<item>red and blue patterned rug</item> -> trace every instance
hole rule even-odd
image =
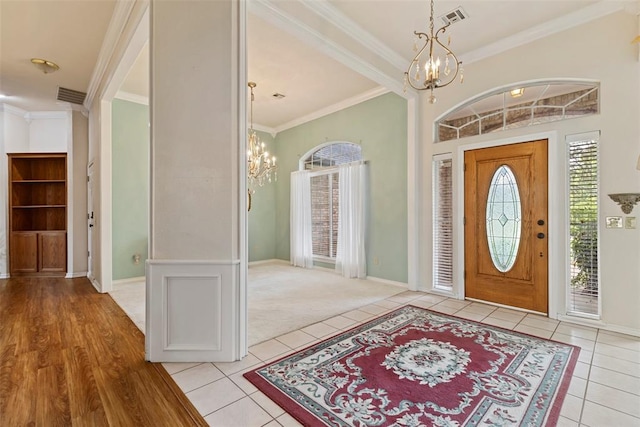
[[[406,306],[245,374],[247,379],[304,425],[353,426],[543,426],[556,424],[579,352],[577,347],[442,314],[412,306]]]

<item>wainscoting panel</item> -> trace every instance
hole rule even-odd
[[[239,261],[201,261],[147,260],[146,292],[147,303],[146,326],[146,359],[153,362],[177,362],[232,361],[238,359],[238,318]]]
[[[163,284],[164,298],[167,305],[166,309],[165,328],[167,334],[165,339],[164,350],[196,350],[219,351],[221,347],[220,336],[221,319],[218,317],[221,311],[221,275],[216,276],[188,277],[167,277]],[[183,314],[190,312],[198,313],[199,325],[210,325],[213,327],[193,327],[191,318]]]

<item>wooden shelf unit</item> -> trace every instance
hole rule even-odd
[[[67,164],[66,153],[57,153],[27,154],[9,154],[9,241],[10,275],[62,275],[66,272],[67,246],[66,236],[67,214]]]

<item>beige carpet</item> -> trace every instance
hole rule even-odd
[[[325,270],[296,268],[283,263],[269,263],[250,266],[248,278],[248,342],[250,346],[389,297],[406,290],[405,288],[368,280],[346,279],[335,273]],[[141,281],[136,283],[117,284],[110,294],[144,334],[145,328],[145,282]]]
[[[250,346],[264,341],[389,297],[395,294],[403,292],[406,288],[369,280],[347,279],[331,271],[315,269],[305,269],[278,263],[270,263],[250,266],[248,279],[248,342]]]

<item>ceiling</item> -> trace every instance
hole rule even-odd
[[[403,72],[413,55],[413,30],[427,31],[429,4],[426,0],[251,0],[248,4],[247,34],[248,50],[248,79],[256,82],[254,112],[256,128],[278,131],[344,106],[390,90],[401,94]],[[27,111],[67,110],[70,105],[55,101],[58,86],[88,92],[102,43],[116,2],[111,0],[0,0],[0,93],[9,96],[0,101]],[[553,0],[436,0],[435,15],[439,16],[461,5],[469,17],[449,27],[452,49],[465,64],[601,16],[624,7],[635,13],[639,1]],[[148,96],[148,46],[144,47],[120,91],[144,97]],[[61,70],[44,75],[29,62],[34,56],[57,62]],[[273,98],[274,93],[285,94],[283,99]],[[436,26],[443,25],[437,18]]]

